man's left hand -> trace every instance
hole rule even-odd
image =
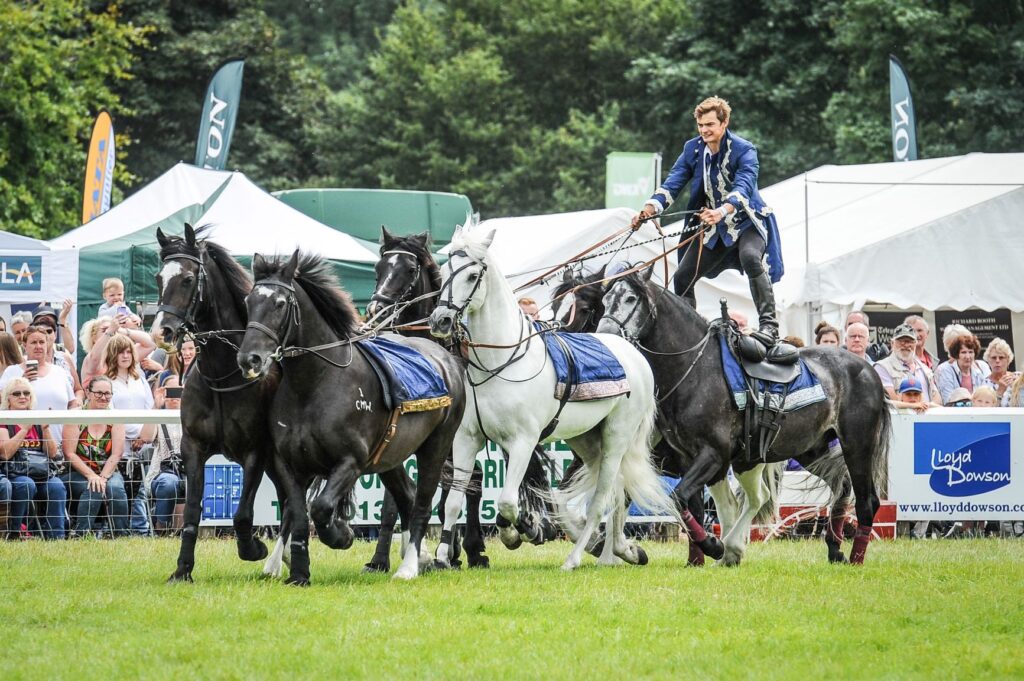
[[[702,224],[710,226],[715,225],[724,218],[723,217],[718,209],[704,208],[699,215]]]

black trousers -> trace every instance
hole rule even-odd
[[[751,281],[764,273],[763,260],[766,249],[766,242],[757,229],[752,226],[744,230],[732,246],[727,247],[720,243],[713,249],[701,248],[697,241],[691,242],[681,257],[673,279],[673,287],[676,294],[684,297],[695,307],[694,287],[697,281],[711,271],[718,271],[723,260],[737,253],[740,267]],[[701,256],[698,267],[698,252]]]

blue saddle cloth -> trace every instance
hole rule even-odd
[[[628,393],[630,389],[625,372],[619,361],[601,341],[589,334],[558,332],[549,332],[542,335],[546,349],[554,367],[557,379],[554,398],[561,400],[568,383],[571,387],[569,401],[584,401],[606,398]],[[573,375],[569,376],[569,363],[560,339],[567,346],[573,357]],[[539,330],[545,328],[535,321],[535,328]]]
[[[382,379],[386,381],[385,392],[389,394],[391,403],[405,411],[415,411],[446,406],[450,401],[441,404],[441,398],[448,397],[448,391],[445,381],[430,361],[420,353],[414,349],[383,337],[378,337],[371,340],[358,341],[357,345],[383,375]]]
[[[789,391],[780,409],[784,412],[794,411],[826,399],[825,392],[818,379],[802,358],[799,359],[800,373],[790,384]],[[736,358],[729,349],[724,333],[719,336],[725,376],[737,410],[745,409],[748,397],[743,371]],[[778,409],[786,383],[769,383],[757,380],[757,404],[763,405],[766,388],[770,397],[772,409]]]

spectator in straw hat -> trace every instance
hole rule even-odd
[[[965,388],[959,387],[951,391],[943,406],[950,407],[969,407],[973,406],[972,393]]]

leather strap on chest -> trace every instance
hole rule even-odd
[[[374,466],[378,464],[387,448],[394,438],[397,431],[397,423],[401,414],[401,410],[395,407],[391,412],[383,434],[380,440],[371,454],[369,460],[369,465]]]

